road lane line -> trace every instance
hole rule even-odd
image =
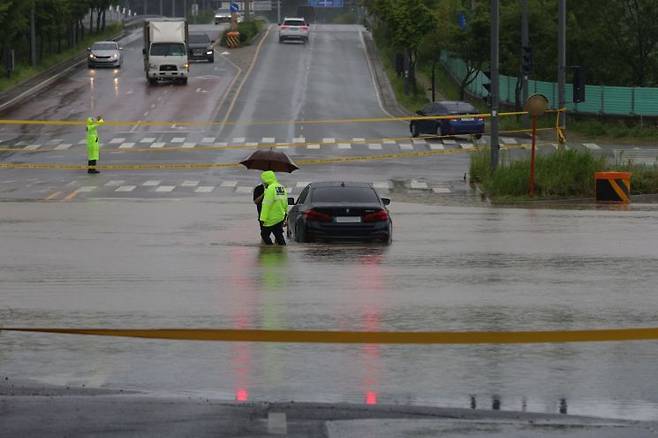
[[[351,147],[352,147],[350,143],[338,143],[338,149],[351,149]]]
[[[134,185],[127,185],[123,186],[119,186],[118,188],[116,188],[115,192],[132,192],[137,187]]]
[[[438,194],[446,194],[451,193],[451,190],[448,188],[438,187],[434,187],[436,188],[432,188],[433,193]]]
[[[55,192],[46,197],[45,200],[48,201],[55,199],[57,197],[63,193],[60,191],[56,191],[58,192]]]
[[[200,183],[200,181],[194,180],[186,180],[182,182],[181,186],[184,187],[195,187],[199,185]]]
[[[155,190],[155,192],[171,192],[177,187],[175,186],[158,186]]]
[[[72,144],[66,143],[65,144],[61,144],[55,147],[54,150],[58,150],[59,151],[64,150],[68,150],[71,146],[72,148]]]
[[[161,181],[157,180],[147,180],[141,185],[146,186],[156,186],[160,185]]]
[[[238,182],[236,181],[223,181],[220,185],[220,187],[230,187],[232,188],[237,186]]]
[[[213,186],[198,186],[200,187],[196,187],[194,191],[197,193],[211,193],[216,188]]]
[[[129,149],[134,147],[135,145],[135,143],[129,142],[125,143],[122,143],[119,147],[119,149]]]

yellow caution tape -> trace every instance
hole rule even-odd
[[[189,329],[120,329],[98,328],[13,328],[0,328],[0,331],[87,335],[172,340],[244,342],[361,344],[517,344],[632,341],[658,340],[658,328],[603,329],[581,330],[494,332],[489,331],[473,332],[377,332],[342,331],[280,330]]]

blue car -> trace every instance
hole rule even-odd
[[[463,135],[475,135],[476,138],[480,138],[484,132],[485,126],[484,119],[479,117],[464,117],[459,119],[417,120],[410,121],[410,130],[413,137],[417,137],[423,134],[444,136]],[[426,105],[422,110],[417,111],[418,116],[431,116],[474,115],[479,113],[474,106],[466,102],[458,101],[442,101]]]

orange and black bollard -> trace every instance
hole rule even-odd
[[[227,32],[226,35],[226,46],[229,48],[238,48],[240,45],[240,33],[238,32]]]
[[[596,200],[605,202],[630,203],[630,188],[631,172],[595,172],[596,192]]]

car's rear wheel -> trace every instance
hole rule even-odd
[[[297,224],[295,228],[295,241],[299,243],[305,243],[309,242],[309,241],[306,234],[304,226],[301,224]]]

